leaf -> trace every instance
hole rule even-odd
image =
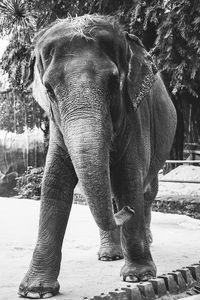
[[[200,17],[196,17],[193,21],[192,23],[196,26],[196,25],[200,25]]]
[[[197,66],[193,66],[192,71],[190,77],[192,79],[194,79],[196,75],[198,69]]]

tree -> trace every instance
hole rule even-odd
[[[17,90],[10,89],[0,92],[0,129],[3,129],[7,131],[18,133],[22,133],[26,128],[31,129],[35,127],[44,127],[45,119],[43,115],[43,112],[39,106],[35,101],[32,96],[30,92],[22,91],[24,92],[17,92]]]
[[[36,26],[35,15],[31,13],[30,7],[27,3],[22,0],[4,0],[0,5],[0,32],[2,36],[10,36],[9,44],[2,58],[1,64],[1,68],[8,74],[11,86],[18,89],[23,90],[23,84],[27,75],[27,67],[29,62],[31,45],[33,36],[36,31]]]
[[[8,73],[12,86],[19,90],[24,91],[24,80],[27,76],[27,67],[31,49],[31,42],[36,31],[58,18],[64,18],[69,15],[73,16],[88,13],[98,13],[116,15],[124,25],[125,30],[138,35],[143,41],[148,50],[152,53],[159,69],[162,73],[165,83],[177,109],[179,117],[179,132],[183,133],[180,143],[183,143],[183,135],[185,133],[186,140],[195,141],[200,140],[200,131],[198,119],[200,114],[199,101],[200,89],[200,39],[199,35],[200,29],[200,2],[197,0],[139,0],[79,0],[75,1],[71,0],[4,0],[0,6],[0,32],[12,35],[9,46],[2,59],[2,68]],[[185,106],[190,107],[190,121],[188,118],[188,108]],[[188,136],[187,131],[193,127],[192,131]],[[185,128],[183,128],[183,115]]]
[[[2,37],[9,36],[9,44],[2,57],[1,63],[1,67],[8,76],[11,89],[6,93],[1,93],[0,98],[1,99],[0,106],[0,128],[6,130],[19,133],[22,133],[25,128],[29,128],[31,129],[35,126],[41,126],[43,112],[37,103],[33,99],[30,92],[26,89],[25,85],[28,74],[28,69],[31,51],[32,40],[36,31],[36,14],[31,10],[31,6],[28,3],[21,0],[4,0],[0,5],[0,30]]]
[[[178,116],[178,127],[176,137],[176,142],[180,150],[176,154],[180,159],[183,146],[183,138],[187,142],[200,142],[200,127],[199,123],[200,113],[200,103],[199,99],[200,95],[200,38],[199,34],[200,30],[200,2],[196,0],[150,0],[146,1],[142,0],[137,6],[133,16],[131,25],[141,37],[145,43],[145,33],[152,24],[156,30],[156,37],[152,46],[151,52],[154,56],[155,60],[160,71],[161,71],[171,97],[176,107]]]
[[[17,89],[23,90],[25,80],[27,77],[27,68],[30,57],[31,49],[31,44],[36,31],[46,26],[57,18],[64,18],[70,15],[72,16],[81,15],[88,13],[99,13],[117,15],[122,23],[126,24],[127,30],[131,14],[139,0],[118,0],[114,1],[108,0],[76,0],[78,1],[70,0],[26,0],[28,1],[20,0],[3,0],[0,6],[0,35],[10,35],[10,40],[9,45],[2,58],[1,66],[4,71],[8,73],[10,84]]]
[[[62,0],[26,0],[3,0],[0,4],[0,32],[2,36],[9,35],[10,37],[10,41],[1,61],[1,68],[8,74],[10,85],[14,91],[12,94],[2,97],[1,106],[5,112],[0,114],[2,119],[0,123],[5,129],[19,132],[23,131],[23,127],[34,127],[31,123],[25,123],[29,120],[30,112],[33,112],[33,105],[37,112],[39,107],[28,94],[25,85],[28,74],[28,68],[31,51],[33,37],[38,30],[46,26],[57,18],[64,18],[69,15],[73,16],[80,15],[87,13],[95,13],[99,12],[107,14],[111,13],[119,15],[120,18],[125,19],[126,14],[130,8],[135,6],[138,1],[124,1],[115,0],[115,2],[106,0],[85,1],[81,0],[77,1],[69,0],[70,1]],[[8,114],[14,118],[9,124],[8,120]],[[42,110],[40,109],[40,116],[42,116]],[[44,122],[48,128],[45,119]]]

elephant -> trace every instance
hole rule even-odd
[[[176,112],[162,80],[161,76],[139,38],[124,31],[122,25],[113,17],[93,14],[58,20],[40,31],[35,38],[33,55],[31,59],[29,80],[32,84],[33,96],[47,113],[50,120],[50,138],[42,186],[39,228],[38,237],[29,268],[19,287],[19,295],[30,298],[47,298],[58,294],[60,286],[58,281],[61,259],[61,249],[71,207],[74,189],[78,181],[82,188],[95,221],[100,230],[101,242],[99,253],[99,259],[119,259],[123,254],[124,264],[120,273],[123,280],[130,282],[146,281],[156,276],[156,267],[151,254],[148,234],[151,216],[151,203],[156,196],[158,185],[157,175],[169,154],[176,129]],[[115,213],[112,204],[113,196],[115,200]]]

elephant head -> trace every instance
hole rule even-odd
[[[110,17],[84,15],[85,16],[60,20],[40,32],[35,40],[35,47],[32,61],[30,78],[33,78],[33,95],[59,129],[78,178],[82,185],[84,192],[87,197],[90,208],[99,227],[105,230],[112,230],[116,225],[112,210],[111,197],[111,186],[109,170],[110,158],[110,152],[115,150],[115,141],[123,135],[123,130],[127,125],[127,120],[129,113],[137,110],[142,101],[149,92],[154,81],[154,75],[155,71],[151,60],[139,39],[134,36],[124,32],[116,20]]]

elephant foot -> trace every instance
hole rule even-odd
[[[98,259],[102,261],[111,261],[116,260],[123,259],[123,255],[120,240],[120,229],[118,228],[114,229],[116,230],[110,231],[104,231],[100,229],[100,237],[101,243],[100,248],[98,252]]]
[[[18,293],[21,296],[25,298],[38,299],[44,299],[52,297],[58,294],[60,286],[58,282],[59,281],[46,282],[48,281],[44,278],[38,278],[30,279],[32,278],[26,276],[25,278],[20,285]]]
[[[58,274],[59,274],[61,257],[61,252],[53,248],[47,247],[40,243],[38,243],[34,251],[31,263],[29,269],[21,283],[19,287],[18,294],[23,297],[27,298],[36,299],[40,299],[49,298],[59,293],[60,286],[57,280]]]
[[[113,245],[109,246],[101,246],[98,252],[98,259],[102,261],[111,261],[123,259],[123,257],[122,250],[120,245]]]
[[[50,260],[46,260],[42,259],[42,254],[40,253],[45,253],[45,257],[50,257],[49,252],[39,251],[38,252],[37,247],[33,255],[33,259],[29,268],[29,269],[21,283],[19,287],[18,294],[24,298],[39,299],[49,298],[58,294],[60,287],[59,282],[58,284],[57,278],[59,273],[60,259],[60,255],[53,255]]]
[[[123,281],[130,282],[148,281],[148,280],[156,277],[156,267],[153,261],[149,261],[145,264],[140,264],[136,262],[127,263],[122,267],[120,276],[122,276],[123,280]]]

